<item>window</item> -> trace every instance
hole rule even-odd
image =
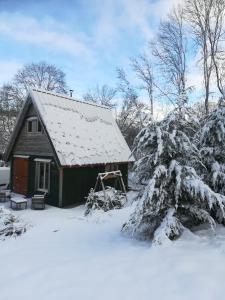
[[[43,130],[42,129],[41,125],[39,121],[36,117],[31,117],[33,118],[29,118],[27,121],[27,132],[30,133],[39,133]]]
[[[28,121],[28,132],[32,132],[34,130],[32,130],[34,122],[35,121]]]
[[[105,172],[117,171],[118,169],[118,164],[108,163],[110,164],[106,164],[105,167]]]
[[[39,132],[43,131],[42,130],[41,124],[38,120],[37,131]]]
[[[41,161],[41,160],[36,162],[36,182],[37,190],[46,192],[49,191],[50,172],[50,161]]]

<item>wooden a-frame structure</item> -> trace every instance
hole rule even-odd
[[[120,170],[116,171],[115,171],[100,173],[98,174],[96,182],[94,189],[94,193],[100,185],[103,191],[105,200],[106,200],[106,192],[105,185],[104,181],[108,179],[114,179],[115,181],[115,186],[117,182],[118,183],[119,183],[121,190],[123,193],[127,201],[126,190],[123,179],[122,174]]]

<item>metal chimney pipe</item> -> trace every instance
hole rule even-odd
[[[72,97],[73,93],[74,90],[70,89],[69,92],[70,90],[70,97]]]

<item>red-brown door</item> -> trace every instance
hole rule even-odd
[[[12,180],[13,184],[13,190],[16,194],[17,193],[24,195],[27,195],[28,189],[28,160],[27,158],[16,157],[13,161],[13,176]]]

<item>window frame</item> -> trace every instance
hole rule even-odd
[[[50,169],[51,161],[49,160],[45,160],[37,159],[36,162],[36,174],[35,178],[36,186],[36,190],[42,192],[49,192],[50,188]],[[44,174],[43,183],[43,187],[44,188],[40,187],[40,167],[42,163],[44,166]],[[48,174],[46,174],[46,167],[48,164]],[[46,175],[48,179],[47,183],[47,187],[46,184]]]
[[[26,128],[28,130],[26,130],[28,134],[41,134],[42,132],[42,127],[40,122],[38,118],[36,117],[31,117],[26,120],[27,125]],[[31,122],[31,131],[29,129],[30,125],[29,125]],[[35,125],[32,124],[34,121],[35,123]]]
[[[109,172],[118,171],[119,170],[119,166],[118,163],[107,163],[105,166],[105,172]]]

